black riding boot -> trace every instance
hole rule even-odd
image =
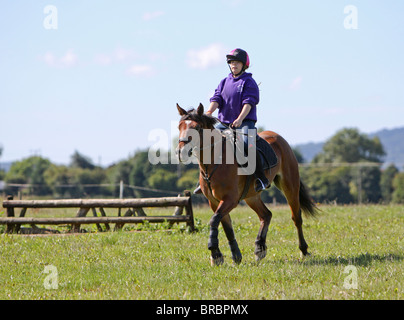
[[[255,191],[258,192],[259,192],[269,187],[270,187],[270,181],[266,178],[265,174],[261,160],[261,158],[259,154],[257,154],[256,159],[256,170],[255,174],[256,178],[255,185]]]

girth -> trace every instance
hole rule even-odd
[[[213,175],[217,169],[219,165],[220,164],[215,164],[214,168],[210,174],[208,174],[208,165],[203,164],[205,170],[200,170],[203,178],[207,184],[210,192],[215,200],[219,202],[221,202],[219,200],[214,197],[212,190],[211,183],[211,179]],[[244,199],[247,194],[252,180],[254,176],[255,175],[248,175],[245,182],[242,194],[239,199],[238,202],[242,201]]]

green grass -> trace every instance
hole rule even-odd
[[[312,256],[304,260],[300,259],[296,232],[287,207],[272,207],[273,216],[267,239],[268,250],[267,257],[257,265],[254,259],[254,243],[259,227],[257,215],[246,207],[239,207],[231,213],[237,239],[243,256],[243,262],[239,265],[233,265],[223,230],[219,231],[220,246],[225,257],[225,263],[219,267],[210,267],[208,246],[208,222],[212,212],[206,208],[193,208],[199,232],[189,233],[182,224],[169,231],[166,225],[149,225],[140,232],[93,232],[75,235],[35,236],[0,234],[0,299],[390,299],[404,299],[404,206],[373,206],[346,206],[342,207],[324,206],[322,214],[316,219],[304,219],[304,232]],[[43,271],[48,264],[57,267],[58,289],[45,289],[44,281],[48,275]],[[348,265],[356,267],[358,289],[344,288],[344,280],[351,274],[343,272]]]

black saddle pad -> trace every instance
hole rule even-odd
[[[261,157],[261,161],[264,169],[269,169],[277,165],[278,161],[277,155],[269,143],[264,139],[258,136],[257,137],[256,143],[258,155]]]
[[[263,166],[263,170],[270,169],[278,164],[278,160],[277,156],[275,152],[269,143],[258,135],[256,135],[256,150],[257,154],[260,158]],[[230,139],[235,144],[234,140],[235,136],[234,135],[234,131],[230,129],[220,131],[223,133],[224,139]],[[238,163],[241,168],[247,166],[247,163],[242,164]],[[243,146],[244,150],[242,152],[246,152],[246,146]],[[235,147],[236,148],[240,147],[237,144]],[[235,154],[237,149],[234,149]]]

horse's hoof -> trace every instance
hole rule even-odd
[[[264,244],[262,244],[256,243],[256,247],[254,252],[256,261],[257,262],[261,261],[266,256],[267,252],[267,246]]]
[[[311,256],[312,255],[308,252],[305,253],[305,255],[302,251],[300,254],[301,258],[302,261]]]
[[[220,256],[216,258],[210,257],[211,262],[211,266],[219,266],[223,264],[224,263],[224,259],[223,256]]]
[[[258,262],[262,260],[262,259],[266,257],[267,250],[266,252],[266,250],[262,250],[264,251],[255,252],[255,258],[256,262]]]
[[[242,262],[242,257],[240,256],[236,257],[232,257],[233,262],[238,265],[239,264]]]

